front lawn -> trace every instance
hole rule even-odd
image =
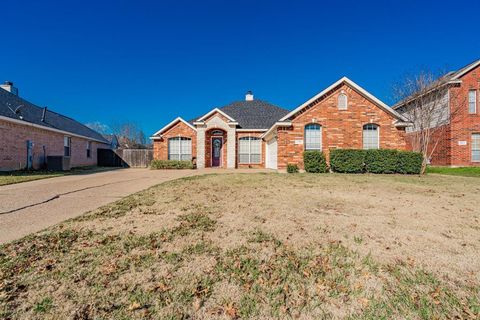
[[[429,176],[306,174],[224,174],[191,177],[164,183],[39,233],[0,247],[0,318],[73,319],[217,319],[257,318],[346,319],[477,319],[480,315],[480,233],[478,205],[478,185],[474,179],[435,175]]]
[[[431,173],[449,175],[461,176],[472,177],[480,177],[480,166],[478,167],[459,167],[455,168],[447,167],[434,167],[431,166],[427,167],[427,173]]]
[[[70,171],[60,172],[47,171],[43,170],[35,171],[22,171],[4,172],[0,172],[0,186],[19,183],[37,180],[56,177],[67,175],[82,174],[94,173],[105,170],[111,170],[111,168],[89,167],[77,167],[79,168],[74,168]]]

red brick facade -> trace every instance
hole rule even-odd
[[[45,156],[64,156],[64,137],[69,135],[30,126],[18,124],[8,121],[0,120],[0,170],[5,171],[22,169],[26,168],[27,158],[27,140],[33,141],[33,168],[36,169],[42,168],[45,162]],[[87,157],[87,145],[88,139],[71,136],[71,156],[70,163],[72,167],[95,165],[97,164],[97,148],[108,148],[108,146],[97,142],[92,141],[90,157]]]
[[[288,164],[296,164],[303,168],[304,135],[305,125],[312,123],[320,124],[322,128],[322,151],[328,156],[330,149],[344,149],[348,148],[363,149],[362,141],[363,125],[371,123],[376,124],[380,127],[379,134],[380,148],[406,150],[405,133],[404,128],[396,128],[394,124],[397,119],[379,107],[373,102],[346,84],[342,84],[331,92],[315,101],[302,112],[292,119],[292,127],[279,127],[277,131],[278,150],[277,154],[278,168],[285,169]],[[342,91],[348,96],[348,110],[339,110],[337,101],[339,95]]]
[[[449,104],[451,117],[450,124],[435,129],[431,141],[433,153],[430,161],[432,165],[449,166],[480,166],[480,162],[476,162],[472,161],[472,134],[480,132],[480,66],[463,75],[460,79],[462,83],[458,86],[450,88],[449,96],[451,100]],[[468,94],[469,90],[477,90],[477,108],[476,113],[469,113],[468,98]],[[415,134],[410,132],[407,137],[409,151],[415,149],[410,142]]]
[[[196,131],[189,126],[184,123],[179,121],[166,130],[162,135],[160,139],[153,140],[154,159],[168,160],[168,139],[174,137],[186,137],[192,139],[192,156],[195,157],[196,153],[196,142],[197,138]]]

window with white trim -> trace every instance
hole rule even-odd
[[[91,147],[92,143],[91,141],[87,141],[87,145],[86,149],[87,153],[87,158],[91,158]]]
[[[262,146],[261,139],[257,137],[243,137],[239,139],[239,163],[244,164],[256,164],[261,163],[262,157]]]
[[[64,156],[69,157],[71,156],[71,137],[64,136]]]
[[[173,137],[168,140],[168,160],[178,160],[187,161],[192,159],[192,147],[191,138],[183,137]]]
[[[321,150],[322,148],[322,129],[321,125],[317,124],[309,124],[305,126],[305,150]]]
[[[469,90],[468,98],[469,108],[469,113],[473,114],[477,112],[477,90]]]
[[[367,124],[363,126],[363,149],[379,149],[379,126],[375,124]]]
[[[480,162],[480,133],[476,133],[472,134],[472,144],[471,142],[472,148],[472,162]]]
[[[337,102],[339,111],[340,110],[347,110],[348,108],[348,98],[346,94],[344,93],[340,93],[338,97],[338,101]]]

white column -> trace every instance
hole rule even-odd
[[[205,128],[203,127],[197,126],[197,168],[201,169],[206,167],[205,166]]]
[[[236,131],[235,126],[230,126],[227,132],[227,168],[235,168],[236,158]]]

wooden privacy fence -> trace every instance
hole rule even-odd
[[[119,167],[133,167],[142,168],[148,167],[153,159],[153,150],[149,149],[118,149],[114,150],[108,149],[98,149],[97,153],[98,157],[98,166]]]

